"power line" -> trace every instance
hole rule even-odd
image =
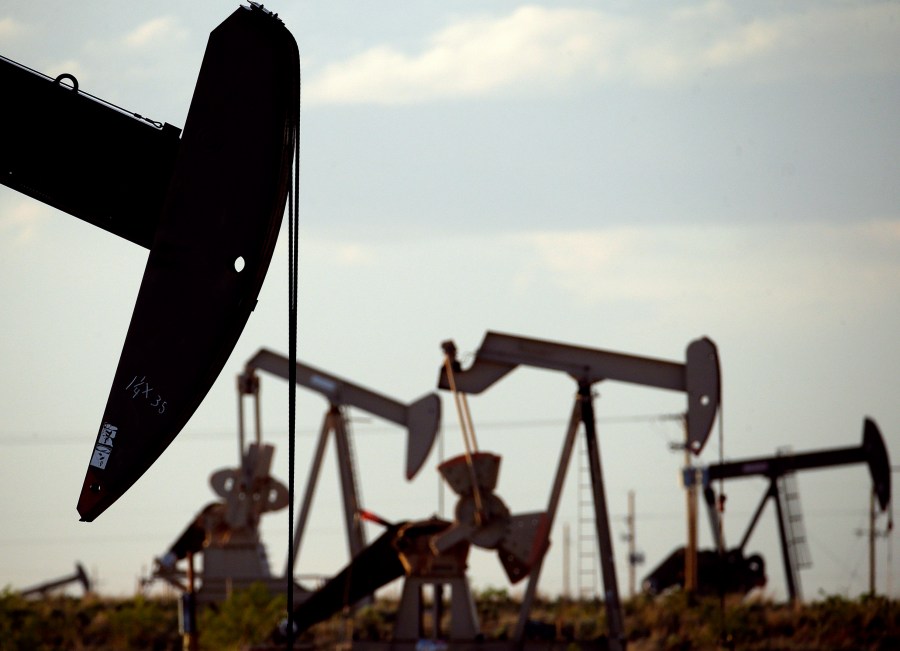
[[[71,445],[83,444],[94,439],[80,434],[73,434],[65,432],[15,433],[0,433],[0,446]],[[597,424],[619,425],[681,421],[683,414],[677,413],[661,413],[598,417]],[[566,423],[565,419],[523,419],[519,420],[487,421],[479,423],[479,429],[522,429],[556,427],[564,428]],[[353,434],[393,434],[398,431],[396,427],[391,425],[371,424],[378,422],[370,418],[360,417],[348,419],[362,427]],[[230,437],[231,433],[226,434],[222,431],[187,431],[181,440],[197,442],[202,441],[220,441]],[[316,436],[319,430],[310,428],[297,430],[297,436]],[[274,428],[269,435],[278,437],[286,435],[286,431]],[[447,429],[459,428],[455,423],[441,426]]]

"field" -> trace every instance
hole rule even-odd
[[[879,597],[830,597],[796,608],[764,601],[745,602],[712,598],[690,599],[678,592],[655,599],[640,597],[624,602],[628,648],[634,651],[706,649],[733,649],[752,650],[801,649],[808,651],[847,649],[887,650],[900,649],[900,602]],[[64,649],[79,651],[135,650],[178,651],[183,645],[178,630],[178,604],[176,600],[141,598],[121,599],[52,597],[38,600],[24,598],[8,590],[0,594],[0,651],[46,651]],[[261,586],[235,595],[217,610],[207,609],[199,615],[200,649],[207,651],[242,651],[265,641],[282,614],[283,596],[270,597]],[[543,635],[568,641],[566,648],[576,651],[579,641],[595,640],[605,632],[604,611],[600,602],[541,601],[531,615]],[[357,611],[350,617],[336,617],[304,634],[302,641],[316,649],[334,649],[347,640],[388,639],[396,603],[381,600]],[[487,590],[477,595],[477,608],[486,640],[508,638],[517,617],[517,606],[503,590]]]

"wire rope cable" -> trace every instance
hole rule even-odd
[[[292,178],[288,190],[288,343],[289,371],[288,386],[289,394],[288,417],[288,492],[289,496],[288,511],[288,550],[293,546],[295,486],[297,366],[297,320],[299,249],[299,186],[300,164],[299,130],[300,118],[300,88],[301,82],[299,67],[295,85],[293,89],[296,111],[291,124],[292,155]],[[285,582],[287,594],[286,649],[293,649],[294,633],[293,613],[294,607],[294,561],[293,554],[288,554]]]
[[[480,526],[483,522],[484,508],[472,454],[478,452],[477,439],[476,441],[471,415],[465,395],[457,390],[452,360],[450,351],[446,351],[444,360],[449,386],[455,402],[463,438],[465,450],[465,458],[470,477],[475,508],[474,518],[476,526]]]

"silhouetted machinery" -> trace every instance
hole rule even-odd
[[[298,363],[295,367],[296,384],[323,395],[329,404],[323,419],[293,537],[292,552],[295,560],[299,554],[329,437],[333,436],[336,450],[349,555],[353,557],[365,547],[365,535],[358,514],[361,509],[352,444],[346,410],[353,407],[407,429],[405,475],[409,481],[419,472],[433,446],[440,422],[441,409],[439,397],[434,393],[429,393],[408,405],[310,366]],[[248,396],[253,399],[257,415],[259,410],[259,380],[257,372],[263,371],[288,380],[289,361],[283,356],[265,349],[261,349],[246,363],[244,372],[238,378],[239,403],[243,411],[243,397]],[[257,416],[256,425],[258,439],[260,426]],[[243,441],[243,417],[241,417],[241,438]]]
[[[30,596],[35,595],[44,596],[58,589],[66,587],[72,584],[81,584],[84,594],[89,594],[92,590],[92,583],[87,573],[84,568],[80,563],[76,563],[74,574],[46,582],[20,591],[21,596]]]
[[[263,514],[280,510],[288,505],[288,490],[282,483],[269,474],[275,447],[257,442],[249,444],[244,451],[240,467],[221,469],[210,475],[210,486],[221,499],[205,506],[189,524],[164,555],[157,559],[152,578],[166,581],[186,594],[196,594],[198,603],[222,602],[232,591],[244,590],[254,583],[263,582],[273,592],[286,589],[284,578],[272,576],[263,542],[259,535],[259,522]],[[202,555],[203,569],[195,575],[193,563],[195,555]],[[302,598],[304,590],[295,585],[295,596]],[[179,561],[186,561],[187,567],[183,569],[178,566]],[[200,581],[199,591],[194,585],[195,577]]]
[[[886,511],[891,499],[890,463],[884,440],[875,422],[867,417],[864,421],[861,446],[744,459],[709,465],[698,473],[692,467],[685,471],[685,482],[701,480],[717,549],[700,553],[700,589],[707,592],[728,591],[744,592],[766,581],[763,558],[756,554],[745,557],[744,549],[769,500],[774,502],[788,595],[791,601],[801,599],[799,569],[810,564],[802,522],[796,508],[797,493],[792,484],[796,471],[860,463],[867,463],[872,480],[873,491],[881,510]],[[715,493],[712,488],[712,482],[755,476],[768,478],[769,484],[738,546],[726,551]],[[670,586],[683,585],[683,572],[679,573],[676,557],[683,554],[683,548],[674,552],[643,580],[645,589],[656,594]]]
[[[106,406],[92,449],[77,507],[82,521],[92,521],[113,504],[157,459],[190,419],[224,366],[254,308],[272,256],[289,194],[296,183],[294,164],[298,147],[300,77],[298,44],[277,16],[253,2],[239,8],[211,32],[183,130],[142,117],[87,94],[70,73],[50,78],[0,56],[2,146],[0,150],[0,183],[150,250],[149,257]]]
[[[593,404],[593,385],[603,381],[616,381],[683,392],[687,395],[686,428],[686,448],[690,453],[700,454],[718,412],[720,391],[720,374],[716,346],[709,338],[692,341],[687,348],[685,364],[492,332],[487,332],[470,368],[463,370],[455,359],[455,346],[449,341],[444,346],[450,363],[442,368],[439,387],[464,394],[482,392],[519,366],[528,366],[565,373],[576,382],[578,388],[547,510],[548,523],[544,531],[548,543],[577,432],[583,426],[588,456],[600,563],[603,580],[610,649],[624,649],[626,645],[602,473]],[[523,643],[528,616],[535,596],[542,563],[541,558],[530,574],[514,636],[515,644]]]
[[[403,595],[390,648],[407,648],[423,635],[421,588],[430,585],[435,591],[434,608],[441,608],[443,586],[451,586],[451,616],[449,649],[488,648],[476,638],[477,626],[464,573],[466,556],[471,545],[495,548],[511,582],[529,579],[513,638],[497,644],[504,648],[523,648],[529,614],[535,597],[538,578],[579,427],[584,426],[589,456],[598,539],[604,580],[610,649],[625,649],[622,609],[619,603],[595,425],[592,385],[603,380],[615,380],[687,393],[687,448],[698,454],[707,439],[719,406],[719,370],[716,346],[707,338],[690,343],[685,364],[488,332],[470,368],[461,369],[453,342],[444,342],[445,361],[437,384],[454,392],[466,446],[466,454],[440,465],[440,473],[460,497],[453,522],[434,518],[388,525],[384,534],[362,552],[341,572],[295,610],[293,622],[300,631],[361,599],[392,580],[405,575]],[[493,491],[500,457],[477,451],[473,434],[464,395],[481,392],[522,364],[566,373],[579,385],[547,509],[538,513],[511,515]],[[448,639],[433,627],[430,636]],[[439,612],[432,619],[440,622]]]
[[[698,580],[696,590],[699,594],[718,594],[720,590],[729,593],[746,593],[755,588],[765,586],[767,579],[764,559],[759,553],[746,556],[741,548],[732,548],[721,555],[715,550],[698,550],[697,555],[697,568]],[[683,588],[685,584],[685,546],[676,549],[651,572],[642,582],[642,588],[647,594],[657,595],[673,587]]]
[[[387,527],[385,533],[353,559],[350,564],[295,610],[293,622],[298,631],[302,631],[366,597],[393,580],[405,577],[391,645],[413,645],[425,637],[474,642],[481,632],[466,573],[468,555],[472,546],[495,550],[510,582],[515,583],[526,577],[542,556],[546,542],[547,516],[542,512],[512,515],[495,491],[501,458],[485,451],[450,458],[438,467],[441,476],[458,496],[453,522],[436,518],[392,524],[367,514]],[[450,593],[449,629],[441,632],[446,587]],[[427,598],[426,589],[430,589],[432,631],[426,631],[425,619]],[[355,649],[380,648],[377,643],[355,643]]]
[[[266,583],[273,593],[285,586],[285,579],[272,576],[264,545],[259,535],[259,521],[263,514],[279,510],[288,505],[288,489],[270,474],[274,446],[262,443],[259,409],[259,378],[256,372],[261,370],[285,378],[289,377],[289,359],[262,348],[246,364],[244,372],[238,375],[240,467],[218,470],[209,477],[212,488],[221,499],[204,507],[165,554],[157,560],[154,578],[163,579],[186,593],[194,592],[190,578],[192,555],[202,553],[203,567],[197,576],[200,586],[197,596],[200,603],[223,601],[232,591],[246,588],[257,582]],[[404,427],[408,431],[406,477],[413,478],[427,457],[434,442],[440,417],[440,402],[436,394],[431,393],[407,405],[305,364],[297,363],[294,370],[297,384],[323,395],[329,401],[322,427],[290,553],[297,556],[329,435],[333,433],[338,451],[338,465],[344,500],[349,551],[352,557],[365,547],[364,533],[358,518],[359,501],[353,457],[345,410],[351,406]],[[247,395],[255,401],[255,441],[245,445],[243,403]],[[295,601],[299,603],[308,596],[307,591],[295,585]],[[176,566],[182,560],[188,560],[185,570]]]

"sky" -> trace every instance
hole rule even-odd
[[[570,2],[402,2],[373,4],[290,2],[270,5],[296,37],[301,53],[299,356],[302,361],[407,403],[436,389],[443,340],[453,339],[467,365],[488,330],[680,362],[690,341],[708,335],[719,347],[723,409],[698,463],[860,445],[864,417],[875,419],[892,454],[900,454],[900,119],[900,6],[891,2]],[[0,186],[0,354],[5,372],[0,378],[0,586],[23,588],[70,573],[82,562],[105,594],[128,595],[199,509],[214,499],[207,476],[238,463],[235,377],[260,346],[287,352],[287,246],[282,236],[255,312],[216,384],[177,440],[127,494],[93,523],[79,523],[75,506],[146,262],[146,250]],[[82,90],[157,120],[183,126],[208,34],[238,6],[220,2],[0,2],[0,54],[49,75],[74,74]],[[620,591],[628,595],[626,525],[628,492],[636,494],[636,546],[644,555],[640,578],[685,541],[685,500],[680,478],[682,394],[603,381],[596,385],[595,405]],[[523,367],[469,401],[480,448],[503,456],[498,493],[514,513],[545,510],[576,387],[565,375]],[[812,565],[800,573],[806,599],[867,592],[870,476],[862,465],[796,475]],[[350,411],[363,505],[392,521],[452,513],[452,497],[441,493],[435,465],[464,449],[452,401],[444,392],[441,442],[413,482],[404,480],[405,432],[368,414]],[[346,563],[333,450],[329,452],[297,567],[299,574],[331,575]],[[572,541],[565,569],[564,526],[574,542],[584,514],[579,512],[578,464],[572,463],[538,590],[548,595],[597,589]],[[287,482],[287,384],[279,378],[262,377],[263,440],[276,445],[274,475]],[[725,537],[737,545],[768,484],[748,477],[726,483]],[[769,599],[785,599],[784,576],[771,504],[746,547],[767,560]],[[298,415],[297,483],[303,486],[326,402],[301,388]],[[895,537],[880,536],[876,553],[877,591],[900,596],[900,548]],[[262,530],[274,574],[283,573],[288,540],[287,512],[265,516]],[[474,550],[469,575],[475,587],[509,587],[493,552]],[[700,545],[713,545],[704,514],[700,514]]]

